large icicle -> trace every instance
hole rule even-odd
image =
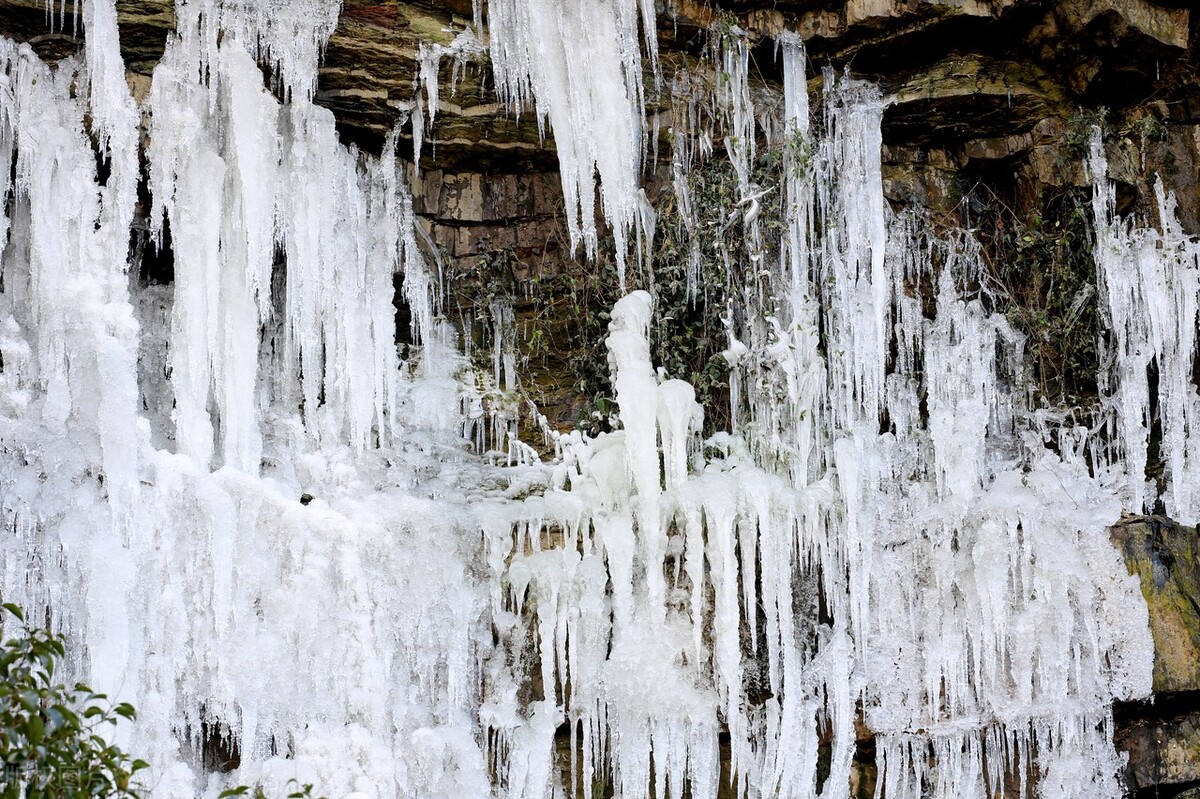
[[[1165,467],[1166,488],[1163,498],[1167,514],[1191,524],[1200,518],[1200,397],[1195,380],[1196,334],[1200,300],[1200,242],[1185,235],[1175,216],[1175,202],[1157,181],[1156,192],[1161,232],[1149,227],[1137,227],[1115,215],[1115,189],[1107,176],[1107,163],[1099,130],[1093,132],[1089,161],[1094,185],[1093,211],[1096,231],[1095,254],[1104,318],[1111,330],[1115,357],[1111,375],[1101,376],[1114,402],[1117,434],[1131,509],[1152,512],[1159,490],[1146,476],[1153,403],[1157,402],[1157,419],[1162,427],[1161,449]],[[1151,371],[1157,374],[1156,387],[1151,387]]]
[[[889,218],[880,187],[879,131],[883,99],[864,85],[827,78],[826,129],[819,138],[808,133],[802,51],[797,42],[784,42],[789,88],[784,129],[793,150],[779,263],[765,307],[749,305],[729,354],[749,385],[770,387],[752,406],[747,434],[774,476],[749,463],[733,441],[699,473],[679,472],[672,426],[645,416],[655,386],[644,341],[650,297],[636,293],[617,304],[609,340],[623,430],[572,450],[571,488],[532,502],[517,531],[546,520],[580,551],[602,550],[612,590],[611,638],[588,636],[597,649],[582,657],[549,614],[568,613],[558,558],[513,556],[510,580],[532,586],[547,703],[555,685],[574,684],[573,661],[625,663],[627,640],[670,642],[681,624],[680,641],[652,658],[655,663],[689,664],[730,737],[732,774],[743,792],[790,796],[847,796],[858,703],[880,736],[880,766],[889,797],[980,795],[1014,767],[1038,761],[1045,791],[1067,795],[1118,796],[1108,711],[1113,699],[1145,695],[1150,675],[1146,621],[1136,585],[1105,538],[1104,526],[1116,516],[1114,499],[1071,459],[1021,451],[1021,374],[1011,366],[1022,338],[964,290],[978,284],[979,248],[966,236],[935,237],[917,217]],[[602,694],[616,782],[639,796],[651,771],[671,785],[674,757],[639,716],[620,711],[627,698],[611,670]],[[796,618],[796,598],[818,593],[831,619],[826,625]],[[817,734],[824,726],[834,737],[829,778],[817,788]],[[688,580],[663,612],[656,584],[661,570]],[[928,319],[910,286],[935,285],[937,314]],[[1058,561],[1037,557],[1033,537],[1055,537]],[[761,679],[769,688],[763,713],[754,710],[751,689]],[[593,713],[556,694],[567,719]],[[644,707],[666,701],[644,682],[638,694]],[[604,753],[588,747],[584,773],[602,768]],[[647,495],[662,509],[647,514]],[[832,366],[821,354],[821,329]],[[692,738],[687,753],[706,748]],[[553,591],[538,589],[553,574]],[[693,787],[707,796],[716,785]]]
[[[55,560],[63,559],[80,586],[79,604],[65,625],[88,644],[90,659],[79,671],[95,682],[122,690],[137,662],[129,649],[139,638],[123,587],[137,575],[128,553],[141,533],[134,520],[139,479],[137,453],[148,436],[148,426],[137,418],[137,328],[127,290],[128,242],[137,182],[137,115],[125,81],[112,2],[94,0],[81,5],[88,38],[82,61],[68,58],[51,71],[27,48],[0,38],[0,171],[16,175],[11,191],[10,235],[0,257],[4,290],[0,303],[7,350],[17,357],[3,366],[18,396],[31,389],[32,401],[5,402],[14,415],[4,421],[6,450],[26,451],[35,459],[48,449],[53,469],[65,472],[57,495],[42,509],[14,490],[14,479],[5,479],[6,502],[26,529],[49,533],[50,542],[40,543]],[[62,508],[76,489],[68,482],[88,473],[99,478],[105,503],[89,515]],[[89,113],[100,152],[108,167],[107,181],[99,178],[95,151],[84,126]],[[34,509],[64,514],[52,527]],[[38,592],[32,578],[16,590]]]
[[[5,530],[0,555],[4,599],[21,601],[35,618],[50,614],[72,641],[73,672],[135,704],[141,712],[128,746],[152,762],[155,796],[215,794],[194,753],[204,729],[221,730],[236,740],[244,761],[237,778],[282,793],[290,777],[318,783],[323,793],[447,797],[488,794],[487,770],[472,731],[479,704],[478,648],[486,595],[470,571],[478,531],[462,487],[485,483],[461,463],[446,467],[457,512],[407,490],[442,468],[425,454],[397,455],[398,436],[432,418],[437,429],[411,433],[433,450],[457,452],[457,358],[436,317],[436,284],[419,253],[410,198],[394,158],[367,159],[339,145],[330,114],[306,99],[329,10],[292,4],[269,24],[270,4],[182,4],[149,100],[152,225],[170,224],[175,276],[174,301],[147,333],[170,331],[169,341],[142,341],[148,361],[170,366],[177,453],[150,450],[147,420],[138,418],[138,345],[126,267],[137,178],[138,115],[125,85],[111,3],[83,4],[88,35],[84,58],[46,67],[28,49],[0,39],[0,147],[3,206],[0,459]],[[406,386],[396,353],[394,297],[396,272],[402,272],[418,340],[428,345],[415,381]],[[318,398],[297,425],[299,353],[284,353],[288,339],[317,349]],[[322,282],[309,320],[293,314],[284,274]],[[264,48],[285,76],[285,106],[272,96],[244,41]],[[304,209],[312,209],[312,250],[300,236]],[[155,303],[165,296],[161,287],[137,288]],[[98,179],[96,146],[110,171]],[[370,453],[388,447],[389,461]]]
[[[341,9],[341,0],[192,0],[186,2],[176,1],[176,30],[189,32],[189,62],[202,73],[211,68],[217,60],[219,43],[236,44],[259,60],[270,63],[287,99],[310,100],[316,88],[317,66],[326,42],[336,27]]]
[[[393,275],[402,270],[418,337],[434,341],[433,281],[428,278],[412,232],[411,202],[390,157],[365,170],[354,153],[339,145],[331,114],[298,95],[284,108],[264,89],[260,69],[233,36],[225,38],[210,59],[208,75],[196,69],[197,54],[205,52],[211,20],[202,14],[173,40],[157,70],[152,92],[151,181],[154,226],[169,220],[176,249],[176,299],[172,314],[172,381],[176,396],[176,436],[180,451],[207,466],[216,450],[220,463],[255,473],[259,468],[266,408],[261,389],[259,331],[281,312],[284,334],[268,367],[284,369],[268,388],[301,408],[304,425],[315,439],[348,440],[359,450],[392,440],[399,394],[391,300]],[[283,298],[271,296],[277,249],[286,261]],[[289,378],[298,363],[298,386]]]
[[[221,45],[207,85],[192,60],[194,33],[184,31],[184,37],[173,41],[156,71],[151,98],[151,188],[155,204],[152,225],[161,225],[163,207],[176,243],[176,296],[172,317],[172,378],[176,393],[176,436],[181,451],[207,467],[214,452],[214,423],[219,423],[220,462],[249,472],[258,470],[262,447],[256,391],[259,325],[270,315],[270,285],[275,242],[275,182],[279,161],[278,104],[261,86],[261,74],[252,58],[234,44]],[[209,419],[210,396],[216,409],[216,419]]]
[[[652,68],[657,71],[657,37],[654,4],[649,0],[606,0],[584,3],[564,3],[553,0],[489,0],[487,10],[491,58],[499,94],[516,112],[535,111],[541,126],[549,122],[558,152],[568,227],[573,247],[582,242],[589,257],[596,255],[599,239],[595,223],[595,197],[598,184],[603,214],[611,227],[622,288],[631,233],[640,220],[641,195],[639,180],[644,141],[644,99],[641,39],[646,43]],[[639,37],[639,18],[643,37]]]

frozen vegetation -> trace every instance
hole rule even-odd
[[[880,170],[882,96],[874,87],[831,73],[811,114],[802,42],[782,37],[783,103],[757,108],[748,86],[747,45],[734,30],[713,38],[719,81],[683,75],[672,81],[675,193],[688,209],[687,173],[705,158],[731,158],[741,196],[734,206],[759,249],[760,266],[728,320],[734,428],[701,443],[702,412],[689,383],[661,378],[650,358],[651,294],[634,290],[614,306],[607,342],[620,423],[615,433],[555,435],[556,458],[541,462],[483,409],[454,330],[441,315],[441,276],[422,248],[394,138],[379,160],[340,145],[331,113],[311,101],[320,49],[337,20],[337,0],[183,0],[146,104],[150,235],[172,234],[174,284],[142,286],[127,259],[139,182],[140,113],[125,85],[112,0],[84,0],[85,51],[55,66],[0,38],[0,483],[3,497],[2,594],[45,616],[75,644],[71,669],[141,712],[124,745],[151,761],[154,796],[214,796],[229,779],[281,790],[293,776],[330,796],[542,799],[606,785],[625,799],[715,798],[722,772],[719,736],[728,733],[728,775],[739,797],[848,797],[859,712],[876,737],[880,790],[886,799],[984,797],[1008,788],[1048,799],[1117,799],[1120,761],[1111,741],[1111,702],[1149,694],[1152,651],[1141,593],[1105,534],[1120,512],[1151,506],[1161,487],[1145,482],[1151,360],[1163,404],[1166,508],[1195,522],[1200,398],[1191,379],[1200,288],[1200,247],[1181,232],[1164,195],[1159,233],[1116,218],[1099,145],[1093,149],[1098,270],[1115,354],[1102,380],[1109,412],[1097,430],[1067,426],[1030,407],[1021,336],[983,300],[980,249],[968,232],[936,232],[917,211],[895,214],[884,201]],[[654,229],[639,185],[647,139],[642,80],[658,79],[651,1],[491,0],[489,46],[501,96],[554,131],[572,237],[597,253],[596,197],[622,258]],[[412,127],[417,137],[438,110],[437,62],[484,46],[467,32],[450,47],[424,50]],[[197,751],[209,727],[237,742],[242,764],[232,776],[205,773]],[[753,183],[756,132],[786,153],[782,185]],[[417,346],[397,350],[392,296],[400,274]],[[783,197],[783,235],[757,230],[760,203]],[[494,382],[511,384],[512,356],[497,348]],[[569,729],[569,763],[555,748]]]

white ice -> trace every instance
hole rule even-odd
[[[918,212],[894,213],[883,200],[880,125],[886,101],[873,86],[827,74],[821,112],[810,112],[803,44],[793,35],[779,42],[785,81],[780,104],[758,104],[742,31],[725,31],[711,57],[724,82],[693,73],[672,82],[675,191],[698,259],[701,236],[685,178],[725,141],[741,193],[726,211],[747,229],[756,289],[726,299],[734,428],[701,441],[704,414],[689,383],[661,379],[650,357],[656,298],[635,290],[615,304],[606,338],[620,425],[597,438],[561,433],[551,464],[514,443],[512,418],[482,419],[477,381],[443,312],[437,261],[428,259],[392,134],[378,158],[341,145],[331,112],[312,103],[319,52],[337,23],[338,3],[183,2],[148,99],[148,221],[135,220],[140,117],[123,79],[112,0],[88,0],[83,55],[48,67],[26,47],[0,39],[0,486],[0,590],[61,630],[71,643],[69,669],[141,711],[120,742],[150,760],[155,796],[215,795],[231,781],[256,782],[277,793],[294,777],[331,797],[548,797],[605,782],[621,797],[715,797],[726,767],[740,797],[848,797],[859,713],[877,736],[879,775],[888,799],[980,796],[1036,763],[1042,780],[1025,791],[1048,797],[1119,797],[1110,705],[1149,693],[1152,649],[1139,587],[1107,540],[1106,525],[1158,498],[1145,477],[1151,361],[1157,366],[1169,511],[1194,517],[1193,362],[1198,247],[1176,225],[1164,195],[1161,235],[1118,221],[1096,147],[1098,267],[1118,364],[1105,383],[1115,402],[1117,441],[1104,465],[1125,479],[1119,491],[1066,447],[1060,457],[1041,446],[1043,420],[1024,406],[1023,340],[980,296],[981,249],[967,232],[937,232]],[[639,182],[643,147],[643,47],[655,73],[653,4],[623,0],[566,5],[540,0],[490,2],[490,51],[503,97],[552,126],[573,237],[597,251],[596,191],[623,258],[632,229],[654,235]],[[141,223],[172,247],[172,286],[145,285],[128,267],[129,229]],[[509,306],[494,306],[493,388],[511,392],[517,383]],[[242,765],[230,775],[206,773],[200,751],[206,729],[236,741]],[[785,148],[782,186],[752,185],[757,134]],[[424,52],[420,87],[431,122],[440,108],[437,63],[474,45]],[[413,318],[412,347],[396,346],[396,285]],[[757,227],[767,203],[782,203],[782,236]],[[829,746],[829,778],[818,780],[821,741]],[[482,451],[511,446],[499,465]]]

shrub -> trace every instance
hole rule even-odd
[[[136,797],[134,776],[148,764],[132,758],[101,735],[102,728],[136,716],[133,707],[126,703],[111,704],[105,696],[78,682],[71,689],[55,680],[56,662],[66,654],[62,640],[49,632],[26,625],[22,611],[11,603],[2,606],[21,625],[21,632],[0,645],[0,760],[4,769],[0,781],[0,797],[7,799],[52,799],[90,796]]]
[[[127,703],[113,703],[81,682],[69,688],[56,680],[57,663],[67,653],[62,639],[52,633],[26,624],[23,611],[12,603],[0,605],[19,624],[20,632],[0,645],[0,781],[0,799],[75,799],[84,797],[137,798],[142,790],[135,776],[149,765],[132,757],[105,739],[101,732],[107,726],[137,717],[134,707]],[[220,797],[250,796],[254,799],[267,799],[262,789],[240,786],[221,792]],[[291,792],[287,799],[312,799],[312,785],[304,785]]]

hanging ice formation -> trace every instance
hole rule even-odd
[[[424,103],[422,107],[421,91],[414,91],[414,113],[413,126],[414,166],[419,169],[421,152],[427,127],[431,130],[440,106],[439,70],[442,59],[448,57],[454,60],[450,91],[455,91],[460,74],[465,71],[468,61],[484,52],[484,47],[469,28],[459,33],[449,45],[422,43],[419,47],[418,57],[420,68],[415,85],[424,89]]]
[[[234,741],[243,765],[235,777],[283,794],[289,777],[320,784],[327,795],[486,796],[488,777],[474,730],[479,702],[478,649],[488,596],[471,567],[479,526],[471,519],[457,473],[471,468],[461,447],[459,357],[437,314],[436,277],[428,272],[415,240],[411,203],[396,160],[363,158],[339,144],[331,113],[310,103],[319,48],[337,16],[338,3],[186,3],[177,8],[178,27],[156,72],[149,101],[150,227],[171,230],[174,288],[130,286],[126,262],[138,180],[138,114],[124,81],[112,2],[84,2],[87,49],[82,58],[47,67],[27,47],[0,40],[0,151],[6,180],[14,157],[16,182],[7,186],[0,350],[3,356],[3,590],[5,598],[48,613],[75,645],[75,672],[136,705],[141,715],[126,745],[153,763],[155,796],[216,795],[220,781],[199,769],[206,729]],[[400,273],[420,349],[406,364],[396,355],[393,278]],[[271,95],[247,44],[278,69],[283,105]],[[89,113],[108,171],[102,175],[83,123]],[[138,382],[138,358],[160,371]]]
[[[517,113],[534,112],[544,136],[547,121],[554,135],[566,208],[566,219],[573,247],[582,242],[589,258],[596,254],[599,239],[595,221],[595,199],[598,187],[602,211],[611,228],[621,284],[623,289],[630,231],[642,237],[639,211],[644,200],[639,185],[641,157],[645,146],[643,68],[640,41],[644,38],[653,70],[657,73],[657,36],[654,0],[601,0],[597,2],[565,3],[554,0],[488,0],[487,15],[491,59],[498,93]],[[474,0],[478,19],[483,1]],[[639,38],[639,17],[643,36]]]
[[[519,662],[528,635],[540,662],[541,697],[501,743],[519,774],[503,782],[516,795],[529,796],[528,773],[549,767],[554,730],[562,717],[582,739],[581,784],[586,795],[595,773],[607,767],[622,796],[714,796],[715,730],[729,731],[731,771],[741,796],[848,796],[858,707],[877,736],[882,796],[989,796],[1040,773],[1039,796],[1120,796],[1118,759],[1110,740],[1110,703],[1149,690],[1145,607],[1103,532],[1120,507],[1090,476],[1078,452],[1049,455],[1021,412],[1020,336],[964,290],[978,283],[979,249],[965,234],[937,237],[913,216],[891,217],[883,201],[879,155],[883,100],[867,85],[827,78],[824,131],[809,132],[801,48],[785,42],[785,134],[795,138],[785,185],[788,230],[768,276],[751,298],[728,351],[744,391],[744,437],[710,441],[724,456],[687,464],[698,412],[688,385],[655,379],[649,359],[650,296],[635,292],[616,306],[608,342],[623,430],[588,444],[568,440],[561,488],[530,502],[513,541],[501,524],[492,563],[509,563],[495,618],[528,615],[532,628],[506,622],[511,657]],[[731,120],[752,122],[737,43],[726,52],[728,83],[714,95]],[[750,228],[757,188],[748,181],[749,147],[730,147]],[[911,286],[935,285],[937,312],[927,319]],[[829,775],[818,780],[820,736],[831,739]],[[560,530],[566,546],[541,550],[541,527]],[[515,721],[520,714],[498,708],[488,714]],[[1047,546],[1065,557],[1036,557]]]
[[[1112,336],[1111,374],[1100,375],[1110,393],[1114,412],[1116,452],[1101,452],[1098,461],[1115,462],[1124,479],[1129,507],[1153,512],[1161,490],[1146,477],[1147,454],[1155,413],[1161,425],[1165,488],[1161,498],[1167,513],[1192,524],[1200,518],[1200,394],[1192,377],[1197,351],[1196,329],[1200,297],[1200,242],[1186,236],[1175,216],[1175,198],[1166,194],[1160,179],[1156,186],[1160,228],[1137,227],[1115,215],[1115,190],[1107,178],[1107,159],[1097,130],[1092,140],[1089,164],[1095,183],[1093,210],[1097,229],[1096,254],[1100,295]]]
[[[1173,403],[1186,427],[1164,429],[1169,509],[1189,515],[1196,389],[1178,376],[1193,359],[1196,305],[1195,246],[1164,216],[1164,244],[1115,220],[1097,149],[1098,258],[1116,343],[1117,450],[1103,463],[1128,475],[1126,495],[1088,474],[1101,448],[1083,430],[1045,430],[1023,404],[1022,340],[979,296],[980,252],[968,233],[937,233],[915,213],[893,214],[882,197],[880,156],[883,98],[871,86],[827,74],[822,113],[810,115],[801,42],[785,37],[783,113],[756,106],[748,86],[747,47],[734,32],[717,50],[724,82],[687,74],[676,81],[674,176],[681,208],[690,208],[685,176],[723,130],[741,194],[736,203],[760,267],[728,314],[736,428],[700,444],[701,412],[690,384],[656,375],[647,339],[655,302],[641,290],[616,303],[607,341],[622,429],[596,438],[563,434],[554,462],[495,468],[468,450],[481,421],[417,237],[406,183],[389,146],[378,160],[342,147],[329,112],[310,102],[319,50],[337,18],[338,2],[183,1],[149,98],[149,221],[137,221],[139,116],[123,80],[112,0],[84,1],[85,53],[49,68],[27,47],[0,40],[0,270],[0,480],[5,534],[0,544],[2,594],[48,617],[74,643],[71,669],[140,709],[126,745],[152,762],[155,796],[214,796],[229,778],[279,792],[292,776],[330,796],[542,798],[609,785],[618,797],[715,797],[724,778],[740,797],[848,797],[859,715],[877,735],[880,797],[1117,797],[1119,760],[1111,741],[1111,701],[1149,692],[1152,651],[1139,590],[1104,534],[1121,509],[1154,500],[1144,481],[1149,358],[1157,362],[1159,403]],[[557,139],[572,234],[595,250],[593,173],[618,246],[637,223],[643,129],[638,24],[653,45],[652,3],[497,0],[489,5],[493,65],[506,98],[549,119]],[[130,227],[138,223],[173,243],[174,286],[146,286],[126,275]],[[782,185],[755,186],[750,169],[759,128],[785,147]],[[237,744],[241,767],[228,777],[204,772],[201,740],[214,728]],[[392,294],[399,273],[419,346],[396,350]],[[776,241],[756,228],[762,203],[783,202],[785,231]],[[422,60],[426,105],[437,113],[436,51]],[[511,381],[513,362],[498,328],[494,383]],[[555,747],[565,725],[571,741],[565,770]],[[273,65],[278,95],[267,91],[258,62]]]

